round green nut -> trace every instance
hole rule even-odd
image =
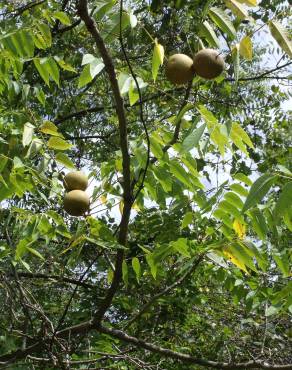
[[[66,175],[65,176],[63,181],[65,189],[68,191],[75,190],[86,190],[86,189],[88,186],[88,179],[86,175],[81,171],[72,171],[74,172],[70,172]]]
[[[173,54],[169,59],[167,63],[165,72],[166,74],[167,79],[174,84],[179,85],[185,84],[192,80],[194,76],[194,72],[192,67],[193,65],[193,61],[191,58],[184,54]]]
[[[193,68],[196,74],[201,77],[207,79],[213,79],[219,76],[223,72],[225,64],[224,59],[220,56],[219,52],[213,49],[202,49],[194,56],[193,63]]]
[[[64,209],[69,215],[74,216],[82,216],[89,209],[90,201],[89,197],[84,191],[80,190],[73,190],[65,194],[63,205],[64,205]]]

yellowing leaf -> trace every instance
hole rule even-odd
[[[245,225],[241,223],[238,219],[235,219],[233,223],[233,228],[239,237],[240,239],[244,239],[246,231],[246,229]]]
[[[134,209],[138,212],[141,211],[141,210],[137,203],[134,203],[132,207]]]
[[[250,148],[254,148],[254,147],[248,135],[242,128],[238,123],[234,122],[232,125],[232,128],[230,133],[230,137],[231,139],[238,148],[247,155],[248,155],[248,153],[246,149],[245,144],[249,146]]]
[[[51,137],[48,142],[48,147],[51,149],[62,150],[66,150],[72,147],[72,145],[64,140],[58,137]]]
[[[103,204],[105,204],[107,201],[107,196],[106,195],[102,195],[99,197],[99,201]]]
[[[249,36],[245,36],[240,42],[240,47],[239,49],[241,56],[250,61],[251,59],[252,61],[252,56],[253,52],[252,47],[252,42],[250,37]]]
[[[248,12],[247,11],[238,1],[234,0],[225,0],[225,3],[228,8],[233,12],[233,14],[241,19],[245,19],[249,18]]]
[[[248,272],[244,263],[235,257],[228,248],[227,246],[223,251],[224,255],[236,266],[245,272],[248,273]]]
[[[159,68],[163,63],[164,59],[164,49],[162,45],[158,43],[157,39],[155,39],[155,43],[153,52],[152,65],[152,74],[154,82],[156,80]]]
[[[124,203],[123,201],[120,201],[119,206],[119,210],[122,216],[123,213]]]
[[[247,5],[252,7],[257,6],[257,0],[238,0],[239,2]]]
[[[291,37],[287,29],[286,29],[279,23],[275,21],[270,21],[269,23],[269,27],[272,35],[275,39],[281,48],[292,58],[292,44]]]
[[[62,137],[63,139],[63,135],[62,134],[58,132],[58,130],[57,126],[53,123],[49,121],[45,121],[41,126],[39,130],[43,133],[54,136]]]

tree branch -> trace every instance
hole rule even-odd
[[[38,279],[51,280],[55,280],[63,282],[67,282],[71,284],[76,285],[83,286],[83,287],[92,289],[94,286],[90,284],[74,279],[57,275],[49,275],[41,273],[40,273],[19,272],[18,273],[18,277],[21,278]]]
[[[39,1],[34,1],[30,3],[29,3],[24,6],[17,8],[14,10],[10,12],[1,13],[0,15],[3,16],[8,15],[6,14],[11,14],[16,13],[12,16],[15,17],[16,17],[20,15],[27,10],[31,9],[32,8],[42,4],[46,2],[48,0],[41,0]]]
[[[83,323],[64,329],[56,333],[56,337],[61,338],[65,338],[69,336],[88,333],[91,330],[96,330],[99,332],[110,335],[123,341],[132,344],[137,347],[142,348],[161,355],[165,357],[174,359],[185,363],[196,364],[211,368],[236,370],[237,369],[256,369],[279,370],[292,370],[292,364],[281,365],[277,364],[272,365],[264,361],[253,360],[239,363],[234,362],[230,363],[213,361],[192,356],[184,353],[180,353],[145,341],[136,337],[131,336],[122,331],[99,325],[101,324],[94,324],[91,320]],[[0,365],[7,366],[8,364],[24,358],[45,346],[45,343],[49,341],[49,337],[41,339],[36,343],[24,350],[17,350],[8,354],[0,356]]]
[[[121,340],[132,344],[140,348],[143,348],[152,352],[158,353],[162,356],[175,359],[185,363],[196,364],[201,365],[207,367],[221,369],[229,369],[233,370],[238,369],[279,369],[292,370],[292,364],[284,365],[273,365],[269,364],[264,361],[259,361],[253,360],[245,362],[239,363],[228,363],[212,361],[199,358],[186,354],[170,350],[145,341],[141,339],[131,336],[127,334],[122,331],[113,329],[108,327],[100,326],[99,331],[117,338]]]
[[[127,129],[127,123],[125,115],[123,98],[121,96],[115,71],[112,59],[107,50],[103,40],[98,31],[95,22],[88,13],[87,0],[80,0],[77,5],[77,10],[80,17],[84,22],[88,31],[89,31],[94,39],[96,45],[103,60],[104,65],[109,78],[115,102],[115,107],[119,123],[120,146],[122,154],[123,180],[123,198],[124,204],[122,216],[117,239],[121,245],[126,245],[127,241],[128,227],[133,200],[131,186],[130,161],[130,157],[128,148]],[[95,317],[95,323],[99,323],[102,319],[105,313],[111,304],[113,298],[119,286],[122,276],[122,264],[124,257],[124,250],[119,250],[116,257],[115,270],[112,283],[104,300],[98,310]]]
[[[267,77],[267,75],[282,69],[292,64],[292,61],[287,62],[287,63],[265,72],[257,76],[248,77],[244,78],[239,78],[238,81],[250,81],[267,78],[280,79],[282,78],[287,79],[287,77]],[[235,79],[231,78],[227,78],[226,81],[235,81]]]

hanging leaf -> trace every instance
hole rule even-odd
[[[283,27],[279,22],[275,21],[270,21],[269,23],[269,27],[272,35],[279,45],[283,50],[285,52],[292,58],[292,45],[291,36],[286,28]]]
[[[66,13],[61,11],[57,11],[53,13],[53,17],[56,19],[57,19],[63,24],[68,26],[72,24],[71,23],[70,19]]]
[[[248,191],[243,187],[239,184],[235,183],[235,184],[230,185],[230,189],[234,191],[240,195],[246,197],[248,195]]]
[[[22,139],[22,143],[24,147],[28,146],[31,142],[33,137],[34,130],[35,128],[31,123],[27,122],[26,124],[25,122],[23,133]]]
[[[213,141],[215,145],[217,145],[222,156],[224,156],[225,149],[225,145],[229,142],[228,141],[227,133],[223,131],[223,126],[219,124],[218,120],[217,119],[206,107],[202,105],[198,105],[197,109],[206,123],[209,131],[211,140]]]
[[[177,241],[171,242],[171,246],[177,251],[184,256],[190,258],[191,256],[189,252],[189,247],[187,241],[187,239],[183,238],[179,238]]]
[[[48,146],[50,149],[65,150],[69,149],[73,146],[72,145],[61,138],[59,137],[51,137],[48,142]]]
[[[75,73],[77,73],[76,69],[69,64],[67,63],[62,59],[57,56],[54,56],[54,58],[60,67],[64,70],[69,71]]]
[[[86,85],[90,82],[92,81],[92,77],[90,71],[90,64],[89,64],[85,66],[79,78],[78,83],[78,88],[81,88]]]
[[[228,260],[240,269],[247,273],[249,273],[248,272],[244,263],[239,257],[239,259],[233,254],[231,249],[229,248],[231,247],[225,247],[223,251],[224,256],[227,257]]]
[[[213,22],[224,32],[232,39],[234,39],[236,35],[236,31],[229,16],[227,15],[223,9],[215,7],[211,7],[208,13]]]
[[[43,61],[44,61],[44,57],[43,59],[37,58],[36,57],[33,61],[36,68],[42,78],[49,87],[49,79],[50,77],[49,72],[46,67]]]
[[[187,212],[184,216],[183,221],[182,219],[182,223],[181,225],[182,229],[186,228],[188,225],[192,223],[193,217],[193,212]]]
[[[204,21],[200,26],[199,30],[200,32],[205,38],[211,46],[212,46],[219,49],[220,47],[220,43],[218,38],[214,30],[208,21]]]
[[[52,43],[52,37],[50,29],[48,25],[44,23],[38,23],[35,32],[36,32],[34,40],[36,46],[41,49],[45,49],[51,47]]]
[[[2,36],[1,42],[5,49],[9,51],[12,55],[26,58],[30,58],[33,57],[34,53],[34,42],[30,31],[26,30],[19,30],[8,34],[3,37]]]
[[[130,106],[134,105],[139,99],[139,95],[136,89],[135,82],[136,81],[132,80],[131,81],[128,94],[129,96],[129,98]]]
[[[34,87],[34,93],[40,103],[44,106],[45,106],[46,98],[46,97],[42,89],[37,87]]]
[[[193,185],[192,183],[189,175],[185,170],[182,165],[180,165],[178,161],[174,160],[173,159],[170,163],[169,161],[169,168],[171,173],[180,181],[184,184],[191,190],[193,189]]]
[[[229,202],[225,200],[224,200],[219,203],[218,208],[225,210],[225,212],[233,216],[234,218],[241,219],[242,217],[239,210],[232,204]]]
[[[58,132],[58,127],[53,123],[49,121],[46,121],[40,126],[39,131],[40,131],[45,134],[47,134],[53,136],[57,136],[63,138],[63,136],[62,134]]]
[[[240,48],[239,44],[237,44],[232,48],[231,53],[233,62],[234,74],[235,81],[237,82],[239,77],[240,59],[240,55],[239,48]]]
[[[33,254],[37,257],[44,261],[45,261],[45,259],[36,249],[26,246],[26,248],[29,252]]]
[[[244,182],[246,185],[251,186],[253,182],[244,174],[242,173],[238,173],[234,175],[233,178],[240,181]]]
[[[245,212],[250,208],[257,204],[262,200],[276,180],[278,176],[266,174],[257,179],[251,187],[244,205],[242,211],[243,212]]]
[[[163,63],[164,59],[164,49],[162,45],[158,43],[157,39],[155,39],[152,61],[152,72],[153,80],[155,81],[157,77],[159,68]]]
[[[249,210],[248,214],[251,219],[251,221],[253,229],[261,240],[265,240],[268,230],[265,219],[262,212],[257,208],[253,208],[255,209]]]
[[[138,283],[141,277],[141,268],[139,260],[137,257],[134,257],[132,260],[132,266],[134,271],[136,275],[136,276]]]
[[[138,22],[137,18],[133,12],[132,10],[129,15],[129,19],[130,23],[132,29],[135,28]]]
[[[249,17],[247,10],[237,1],[235,0],[225,0],[225,5],[232,11],[234,15],[240,19],[248,19]]]
[[[83,57],[81,66],[82,65],[88,65],[89,63],[89,69],[88,71],[88,66],[84,68],[81,75],[79,79],[79,83],[78,87],[81,87],[85,85],[89,82],[104,69],[104,64],[101,58],[96,58],[94,55],[90,54],[85,54]]]
[[[199,127],[193,130],[190,135],[187,136],[184,140],[182,144],[181,153],[183,152],[187,152],[194,148],[198,146],[200,140],[205,130],[206,126],[206,124],[204,124]]]
[[[66,167],[70,169],[76,169],[76,168],[74,164],[66,154],[61,152],[58,152],[55,157],[56,161],[62,164]]]
[[[128,285],[128,267],[126,261],[124,260],[122,264],[122,277],[124,282],[127,287]]]
[[[98,2],[93,14],[95,19],[98,20],[102,19],[105,14],[109,12],[114,5],[115,5],[117,1],[115,0],[105,0],[101,2]]]
[[[236,219],[235,219],[233,223],[233,228],[240,239],[244,239],[246,232],[246,228],[244,224],[243,223],[242,224],[240,220]]]
[[[274,253],[276,254],[273,254],[273,258],[275,261],[278,267],[282,273],[284,275],[282,276],[286,278],[290,276],[291,276],[289,258],[287,254],[283,254],[277,253],[279,254]]]
[[[232,192],[229,192],[224,195],[224,197],[225,199],[234,206],[238,208],[238,209],[242,209],[243,205],[243,203],[241,199],[236,193]]]
[[[48,58],[36,58],[34,59],[34,63],[39,73],[48,86],[49,86],[49,78],[51,77],[56,83],[59,87],[59,69],[57,64],[54,59],[52,57]]]
[[[254,149],[253,143],[251,141],[248,135],[244,130],[238,123],[234,122],[233,121],[230,135],[230,137],[234,144],[248,156],[248,153],[246,149],[245,144],[251,148]]]
[[[288,210],[291,208],[292,204],[292,182],[289,182],[284,186],[277,202],[276,205],[274,212],[275,218],[278,219],[285,214],[286,210]]]
[[[253,53],[252,46],[252,42],[250,37],[248,36],[246,36],[240,41],[240,45],[239,49],[241,56],[245,58],[247,60],[252,60]]]

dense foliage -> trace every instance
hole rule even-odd
[[[12,369],[121,369],[292,368],[290,315],[292,311],[291,254],[292,209],[291,134],[289,127],[291,95],[290,91],[292,46],[289,31],[290,4],[286,1],[228,0],[144,0],[79,0],[50,0],[18,1],[2,0],[0,6],[0,273],[0,367]],[[165,64],[172,53],[183,53],[191,56],[204,47],[218,49],[225,59],[225,71],[217,78],[209,81],[196,76],[188,85],[178,86],[171,84],[165,76]],[[75,169],[83,170],[89,177],[90,211],[81,217],[71,217],[63,210],[64,174]]]

